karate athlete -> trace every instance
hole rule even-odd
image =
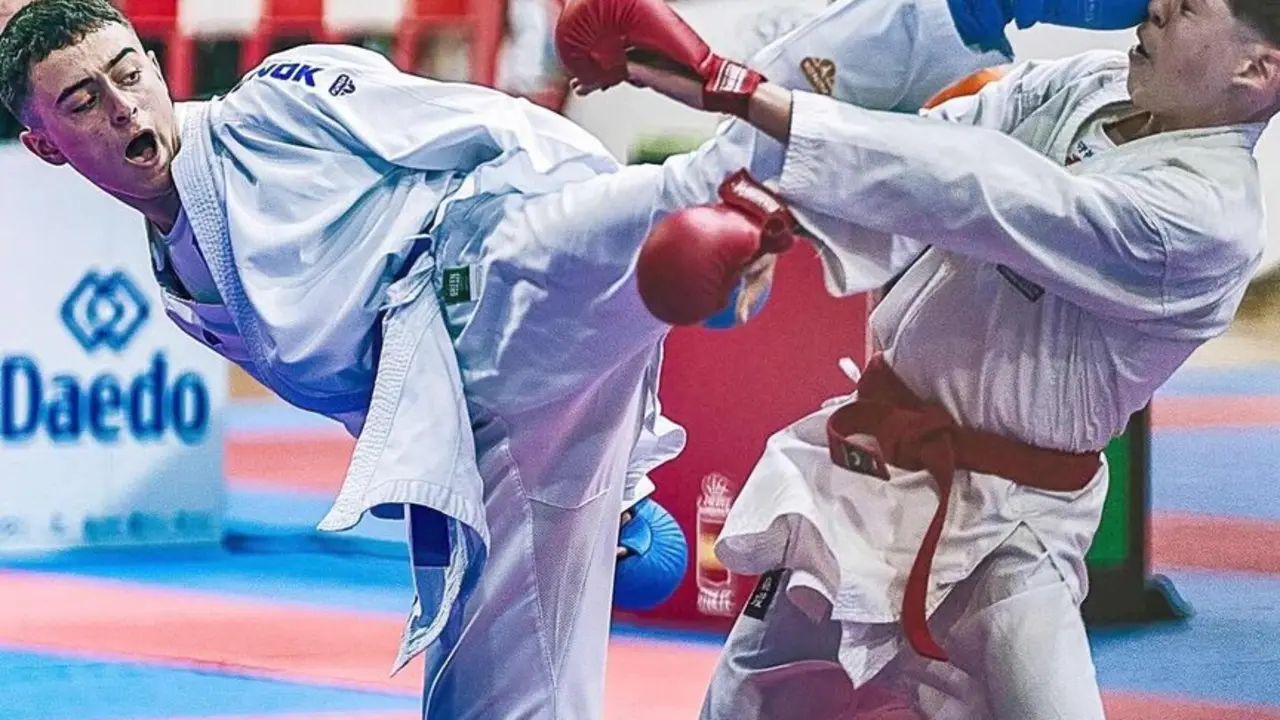
[[[1226,330],[1263,251],[1265,228],[1254,144],[1280,104],[1280,26],[1268,0],[1154,0],[1130,53],[1092,52],[1058,61],[1023,63],[973,96],[957,98],[920,117],[874,111],[772,84],[739,69],[736,84],[748,93],[739,115],[787,147],[773,187],[815,238],[832,294],[864,293],[906,269],[871,317],[881,352],[867,364],[853,396],[830,404],[774,436],[734,506],[717,547],[718,557],[735,572],[763,574],[724,650],[702,710],[703,719],[909,717],[1020,720],[1103,718],[1103,708],[1078,607],[1086,592],[1085,555],[1098,524],[1108,481],[1101,450],[1198,346]],[[626,47],[651,59],[629,66],[629,79],[701,108],[716,77],[684,31],[661,35],[617,9],[619,0],[588,0],[562,17],[561,56],[583,90],[614,83]],[[639,285],[655,312],[695,322],[710,293],[738,270],[729,260],[745,254],[739,237],[715,238],[696,223],[701,207],[666,217],[642,250]]]
[[[648,313],[633,283],[638,250],[655,223],[672,210],[726,199],[733,205],[718,210],[749,236],[762,237],[767,209],[741,169],[753,159],[757,134],[718,137],[704,152],[656,166],[622,168],[597,141],[557,115],[482,87],[440,83],[400,73],[377,54],[350,47],[308,46],[273,55],[223,98],[173,107],[156,66],[124,19],[103,0],[37,0],[14,17],[0,38],[0,99],[25,122],[24,145],[51,164],[66,164],[146,217],[156,273],[169,317],[200,342],[240,365],[288,402],[341,421],[358,440],[346,481],[322,529],[348,529],[366,513],[407,519],[417,598],[397,666],[426,650],[424,715],[433,718],[599,718],[615,556],[620,591],[631,572],[651,571],[630,603],[652,604],[684,569],[683,550],[661,552],[672,526],[653,505],[635,505],[634,517],[651,523],[619,532],[619,517],[650,470],[683,447],[683,431],[661,418],[655,396],[660,342],[669,326]],[[777,76],[806,82],[799,59],[815,52],[851,68],[861,52],[899,48],[887,61],[905,66],[895,88],[874,74],[837,74],[831,85],[853,95],[868,78],[867,100],[924,97],[990,59],[960,41],[944,2],[876,5],[887,24],[867,24],[867,2],[839,2],[797,37],[802,47],[775,46]],[[721,299],[718,312],[746,316],[757,303],[744,291],[739,300]],[[918,47],[881,41],[896,31],[922,39]],[[660,4],[654,27],[678,21]]]

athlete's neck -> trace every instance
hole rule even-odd
[[[169,233],[174,226],[181,209],[181,201],[176,188],[171,188],[168,192],[161,196],[144,200],[129,198],[118,198],[123,202],[139,212],[152,224],[164,234]]]
[[[1135,111],[1124,115],[1105,125],[1105,130],[1109,138],[1118,145],[1133,141],[1150,135],[1157,134],[1165,130],[1161,122],[1151,113],[1144,111]]]
[[[142,214],[147,220],[164,234],[170,233],[181,210],[181,200],[175,185],[171,182],[167,190],[161,194],[147,198],[139,198],[117,193],[107,190],[107,192],[121,202]]]

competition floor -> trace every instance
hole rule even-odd
[[[0,720],[411,720],[417,716],[420,664],[389,680],[388,672],[406,607],[407,577],[397,558],[351,554],[351,546],[322,541],[309,534],[345,464],[348,442],[325,427],[273,405],[236,406],[229,427],[231,541],[223,553],[67,558],[0,567]],[[1093,635],[1096,659],[1112,720],[1280,720],[1280,423],[1280,365],[1265,368],[1191,369],[1178,375],[1155,403],[1154,474],[1154,563],[1173,580],[1198,614],[1183,626]],[[608,720],[693,719],[716,653],[714,639],[658,637],[620,628],[609,657]],[[383,531],[360,527],[357,532],[376,541]]]

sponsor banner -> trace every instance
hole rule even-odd
[[[227,363],[182,334],[164,315],[151,267],[142,217],[81,180],[70,169],[47,167],[16,144],[0,146],[0,176],[20,179],[0,191],[0,308],[0,438],[0,554],[90,547],[218,542],[224,504],[222,415],[227,395]]]

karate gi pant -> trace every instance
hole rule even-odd
[[[473,429],[490,536],[489,554],[478,584],[437,643],[429,648],[423,714],[430,720],[599,720],[603,713],[603,689],[621,508],[627,482],[680,452],[684,431],[672,423],[654,423],[660,344],[668,328],[647,312],[634,285],[634,260],[659,210],[661,167],[639,167],[596,178],[541,197],[482,195],[452,204],[433,236],[445,321],[457,355]]]
[[[864,686],[855,689],[838,658],[843,627],[826,613],[816,619],[795,603],[785,588],[776,592],[762,619],[738,617],[717,666],[701,712],[702,720],[789,720],[907,720],[917,718],[933,720],[1103,720],[1104,714],[1083,621],[1066,583],[1033,533],[1022,525],[966,579],[957,584],[931,617],[930,628],[951,659],[951,665],[921,657],[904,644],[895,659]],[[898,625],[863,625],[868,637],[901,632]],[[821,598],[805,597],[803,608],[822,608]]]

